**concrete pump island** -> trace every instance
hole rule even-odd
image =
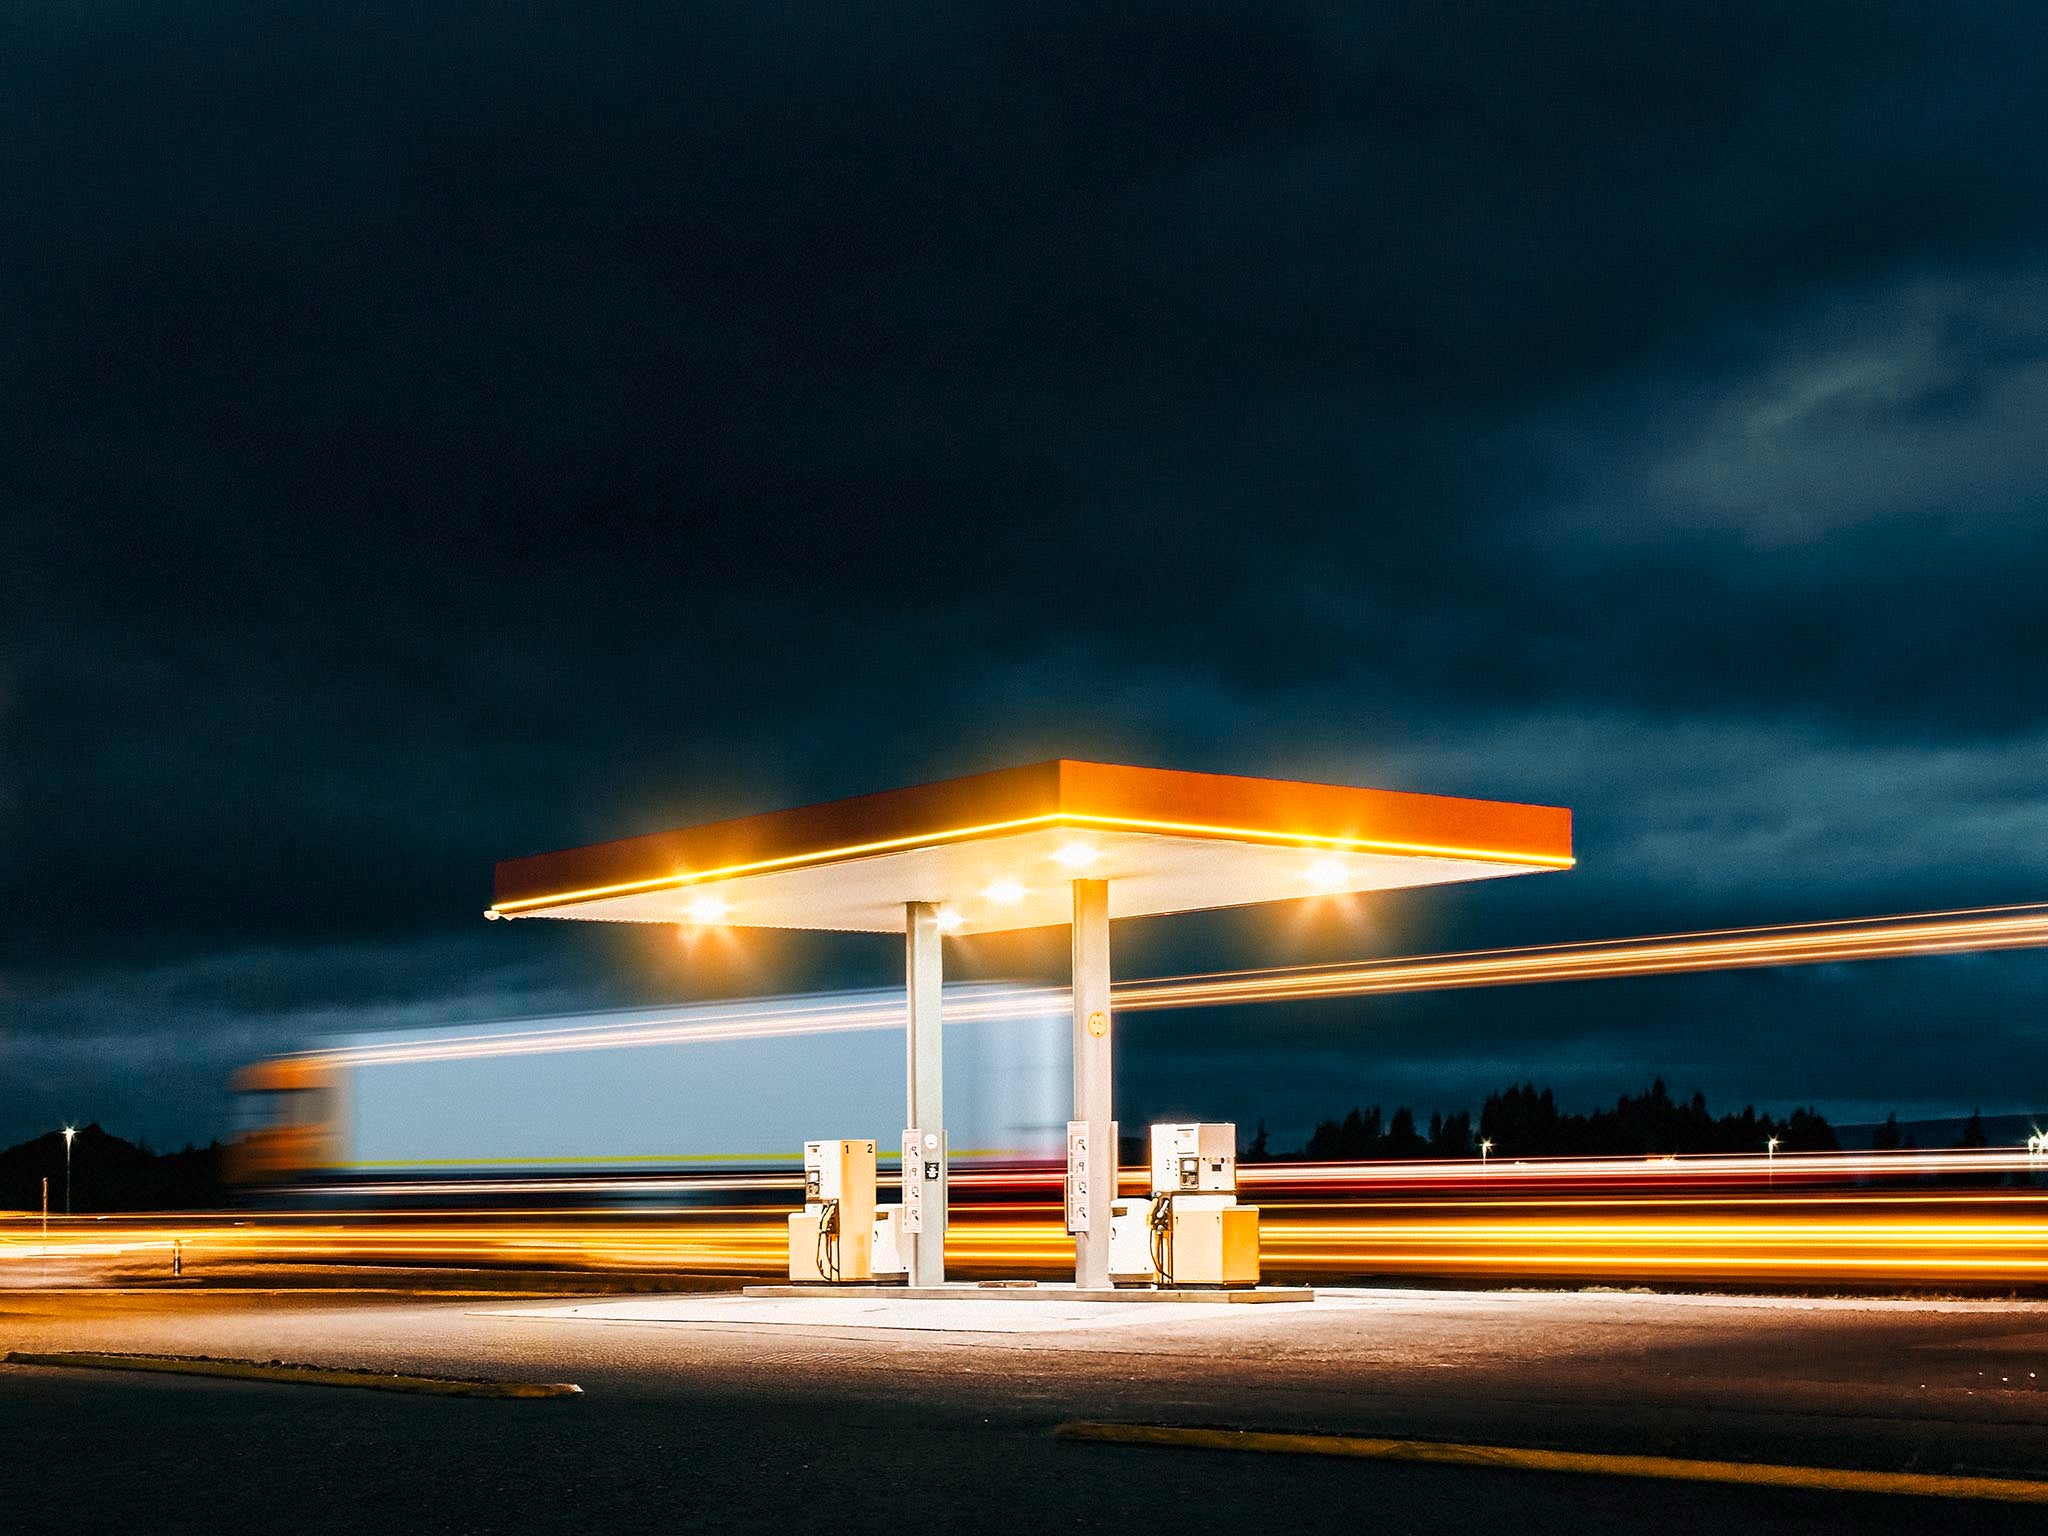
[[[877,1204],[880,1137],[838,1136],[805,1141],[805,1208],[789,1217],[789,1284],[749,1288],[753,1296],[884,1294],[905,1299],[1309,1301],[1307,1289],[1261,1287],[1257,1208],[1236,1202],[1236,1127],[1224,1123],[1150,1126],[1148,1198],[1119,1199],[1113,1080],[1110,925],[1115,920],[1567,869],[1573,864],[1570,812],[1563,808],[1226,775],[1060,760],[506,861],[497,865],[492,916],[905,934],[907,1016],[900,1204]],[[942,1027],[943,944],[946,936],[1071,925],[1073,1111],[1067,1129],[1065,1224],[1076,1245],[1073,1286],[988,1288],[945,1281],[948,1182]]]

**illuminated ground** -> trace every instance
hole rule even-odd
[[[1222,1308],[1162,1320],[1131,1306],[1114,1321],[1010,1333],[895,1330],[885,1317],[790,1311],[760,1325],[738,1299],[693,1298],[690,1324],[619,1324],[506,1314],[564,1304],[561,1298],[235,1292],[55,1293],[23,1289],[0,1295],[0,1340],[7,1348],[166,1351],[581,1382],[585,1396],[560,1402],[469,1402],[325,1389],[0,1367],[0,1445],[36,1476],[9,1480],[10,1531],[345,1531],[944,1529],[1003,1531],[1158,1528],[1168,1507],[1184,1531],[1799,1530],[2039,1529],[2041,1509],[1515,1472],[1084,1446],[1052,1440],[1052,1425],[1075,1417],[1339,1430],[1459,1441],[2048,1478],[2048,1304],[1713,1298],[1618,1293],[1348,1292],[1317,1308]]]

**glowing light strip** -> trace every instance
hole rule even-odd
[[[1065,819],[1093,825],[1211,837],[1269,844],[1326,847],[1365,852],[1382,852],[1410,856],[1437,856],[1489,862],[1520,863],[1556,869],[1572,868],[1577,860],[1571,855],[1540,854],[1523,850],[1500,850],[1326,834],[1290,833],[1171,821],[1159,821],[1091,814],[1071,814]]]
[[[1060,819],[1056,812],[936,833],[919,834],[718,867],[711,869],[586,888],[492,904],[489,912],[506,915],[540,906],[563,904],[665,888],[681,888],[713,880],[816,862],[824,862],[1054,823]]]
[[[1310,834],[1063,811],[930,833],[923,833],[662,876],[493,903],[488,912],[503,917],[540,908],[663,889],[680,889],[713,881],[804,865],[829,863],[874,854],[956,842],[981,836],[1036,827],[1091,826],[1219,838],[1267,845],[1321,847],[1412,856],[1433,856],[1561,869],[1574,867],[1573,856],[1420,843],[1329,834]]]

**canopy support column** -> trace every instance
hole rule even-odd
[[[937,903],[912,901],[906,904],[907,1064],[907,1129],[918,1131],[918,1146],[905,1145],[902,1175],[905,1207],[913,1203],[912,1186],[921,1186],[922,1231],[908,1236],[909,1284],[922,1288],[944,1283],[948,1158],[944,1124],[942,1032],[942,952]]]
[[[1076,1286],[1082,1289],[1108,1289],[1111,1285],[1109,1267],[1111,1202],[1115,1199],[1118,1155],[1116,1126],[1113,1116],[1110,990],[1110,946],[1107,882],[1099,878],[1073,881],[1072,960],[1074,1115],[1085,1137],[1085,1191],[1076,1190]]]

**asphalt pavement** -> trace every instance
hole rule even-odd
[[[581,1396],[547,1401],[472,1401],[325,1387],[0,1365],[0,1529],[23,1532],[973,1531],[1300,1532],[1646,1531],[2040,1531],[2048,1507],[1502,1469],[1075,1443],[1051,1433],[1071,1420],[1311,1431],[1572,1451],[2015,1479],[2048,1478],[2048,1303],[1713,1297],[1604,1292],[1334,1291],[1313,1307],[1193,1308],[941,1303],[949,1315],[905,1316],[914,1303],[756,1303],[735,1295],[635,1300],[298,1290],[0,1293],[0,1348],[202,1354],[421,1374],[578,1382]]]

